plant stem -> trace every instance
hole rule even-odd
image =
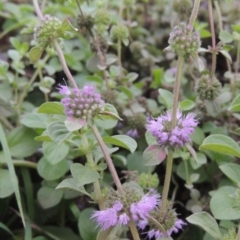
[[[139,234],[136,227],[134,222],[131,220],[128,225],[130,229],[132,236],[134,240],[140,240]]]
[[[240,240],[240,226],[239,224],[238,231],[237,235],[236,240]]]
[[[236,61],[235,74],[235,79],[237,76],[238,70],[240,63],[240,39],[237,44],[237,57]]]
[[[174,88],[174,98],[173,103],[172,120],[172,128],[174,128],[176,126],[177,118],[178,103],[179,99],[180,84],[182,69],[184,61],[184,57],[183,56],[179,56],[178,58],[177,69],[176,78]]]
[[[0,116],[0,122],[2,122],[4,126],[8,128],[10,130],[14,129],[14,126],[10,123],[6,117],[2,116]]]
[[[103,210],[104,208],[104,202],[103,197],[101,192],[101,188],[99,182],[99,180],[96,180],[94,183],[94,192],[95,190],[97,200],[100,210]],[[93,159],[92,153],[90,152],[89,151],[86,155],[87,160],[90,164],[94,166],[95,164],[94,160]],[[83,134],[82,133],[81,138],[85,147],[88,147],[89,145],[88,140],[85,134]]]
[[[117,47],[118,61],[118,65],[120,69],[120,77],[123,77],[123,70],[121,58],[122,58],[121,51],[122,51],[121,40],[122,39],[118,39],[117,43]],[[123,7],[123,2],[124,1],[120,0],[119,13],[118,26],[122,25],[121,24],[122,19]]]
[[[213,11],[212,4],[212,0],[208,0],[208,4],[209,18],[210,26],[211,30],[212,42],[212,64],[211,75],[210,77],[212,84],[214,80],[214,78],[216,67],[216,57],[217,51],[216,46],[215,31],[214,26]]]
[[[160,209],[162,213],[165,213],[167,205],[167,201],[169,190],[171,178],[172,171],[173,159],[173,153],[171,153],[169,152],[167,160],[166,174],[165,175],[164,186],[163,190],[162,197],[161,209]]]
[[[200,4],[201,0],[195,0],[191,15],[189,22],[189,25],[193,28],[195,20],[196,20],[199,9]]]
[[[33,5],[36,13],[39,19],[42,21],[44,17],[43,16],[43,15],[39,6],[38,0],[33,0]]]
[[[112,176],[116,186],[120,194],[124,195],[125,194],[121,184],[120,180],[118,176],[112,160],[109,154],[106,146],[96,126],[94,125],[91,127],[94,134],[101,149]]]
[[[60,46],[56,39],[53,39],[53,43],[56,51],[57,51],[58,57],[61,63],[63,69],[68,79],[74,88],[78,88],[78,87],[68,67],[66,63],[64,55]]]
[[[25,167],[36,169],[37,167],[37,163],[32,162],[23,160],[12,160],[12,162],[14,166]],[[5,163],[0,163],[0,167],[2,165],[7,165],[7,163],[3,162]]]
[[[220,8],[217,0],[214,0],[214,5],[216,9],[218,17],[219,31],[222,31],[223,29],[222,16]]]

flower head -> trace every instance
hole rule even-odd
[[[71,91],[65,86],[60,85],[58,89],[59,89],[59,93],[65,96],[61,101],[64,106],[65,114],[66,114],[68,118],[73,119],[85,120],[88,118],[93,117],[100,113],[103,109],[104,105],[104,101],[101,98],[100,94],[96,93],[95,94],[94,87],[92,86],[84,86],[83,89],[78,89],[76,88]]]
[[[148,131],[155,137],[158,144],[163,147],[168,147],[175,148],[182,147],[186,144],[190,143],[190,136],[194,131],[195,127],[197,126],[198,122],[195,117],[196,117],[194,113],[190,113],[185,116],[181,113],[183,112],[178,111],[177,114],[177,122],[176,126],[172,129],[172,116],[170,112],[168,112],[164,115],[157,117],[159,118],[149,120],[146,126]]]
[[[111,227],[116,225],[118,221],[118,212],[122,209],[122,205],[120,202],[116,202],[111,208],[108,208],[104,210],[99,211],[95,211],[93,214],[91,218],[95,219],[97,223],[97,225],[101,227],[103,231]],[[124,221],[122,220],[121,220],[122,222]]]
[[[177,219],[174,224],[170,229],[166,230],[166,234],[169,238],[172,234],[173,233],[178,233],[186,223],[179,219]],[[160,239],[165,237],[163,233],[159,230],[155,229],[152,229],[148,231],[148,236],[151,240],[152,237],[155,237],[155,239]]]
[[[145,219],[154,208],[159,204],[160,200],[160,195],[155,192],[157,191],[151,190],[150,192],[143,196],[141,200],[139,202],[133,203],[132,203],[130,207],[130,211],[134,220],[136,221],[140,219]]]

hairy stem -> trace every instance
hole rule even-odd
[[[10,130],[14,129],[14,126],[10,123],[6,117],[2,116],[0,116],[0,122],[6,127]]]
[[[165,177],[163,190],[162,197],[162,202],[160,211],[163,213],[166,211],[167,203],[167,201],[170,185],[172,171],[173,159],[173,153],[171,153],[169,152],[167,160],[167,164]]]
[[[212,83],[214,81],[214,77],[216,69],[216,56],[217,52],[216,45],[215,33],[214,22],[213,15],[212,0],[208,0],[208,4],[209,18],[211,32],[212,40],[212,61],[211,78],[210,77]]]
[[[14,166],[25,167],[36,169],[37,167],[37,163],[32,162],[23,160],[14,160],[12,161]],[[0,163],[0,167],[2,165],[4,165],[5,167],[6,163]]]
[[[100,186],[99,181],[100,180],[96,180],[94,183],[94,192],[95,190],[97,200],[100,210],[103,210],[104,208],[103,196],[102,195]],[[94,166],[95,165],[91,151],[90,153],[89,151],[86,155],[87,160],[90,164]],[[81,134],[81,138],[83,142],[83,143],[87,148],[89,145],[87,137],[83,134],[82,136]]]
[[[39,73],[39,72],[44,64],[48,61],[49,57],[49,55],[46,55],[42,61],[41,66],[41,68],[39,65],[33,74],[29,82],[25,87],[18,101],[18,107],[20,108],[22,104],[22,103],[27,95],[28,92],[31,86],[37,78],[37,77]]]
[[[197,17],[197,15],[198,13],[201,0],[195,0],[193,8],[189,22],[189,24],[192,28],[194,25],[194,23]]]
[[[53,43],[56,51],[57,51],[58,57],[61,63],[63,69],[68,79],[74,88],[78,88],[78,87],[68,67],[66,63],[64,55],[60,46],[56,39],[53,39]]]
[[[39,6],[38,0],[33,0],[33,4],[35,11],[37,15],[40,20],[44,20],[42,19],[44,18],[41,10]]]
[[[123,195],[124,195],[124,191],[121,184],[120,180],[118,176],[112,160],[109,154],[106,146],[96,126],[94,124],[92,127],[92,130],[94,134],[101,149],[112,176],[116,186],[119,192]]]
[[[128,225],[130,229],[132,236],[134,240],[140,240],[139,234],[136,227],[134,222],[131,220]]]
[[[172,120],[172,127],[174,128],[176,126],[177,118],[178,103],[179,99],[180,84],[182,69],[184,61],[183,55],[178,57],[177,69],[176,78],[174,88],[174,98],[173,103]]]

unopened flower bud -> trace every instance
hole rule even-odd
[[[126,26],[122,25],[114,25],[111,30],[111,35],[114,40],[122,40],[128,38],[129,34],[128,29]]]
[[[152,174],[145,173],[141,173],[138,179],[138,182],[140,186],[144,189],[157,188],[159,184],[159,180],[157,175],[156,173]]]
[[[108,11],[104,9],[101,9],[101,8],[97,10],[95,16],[95,23],[98,25],[109,25],[110,21],[110,15]]]
[[[196,87],[196,91],[199,98],[199,99],[204,100],[208,100],[212,101],[216,99],[219,95],[221,90],[221,85],[219,81],[214,77],[213,81],[212,82],[209,75],[203,75],[198,81]]]
[[[95,22],[93,17],[89,15],[83,15],[85,16],[79,15],[78,15],[77,19],[77,23],[80,29],[84,29],[85,28],[90,29],[94,26],[94,22]]]
[[[200,39],[199,34],[190,30],[191,26],[189,26],[185,23],[180,23],[179,25],[175,26],[173,31],[170,33],[170,37],[168,42],[172,50],[177,53],[177,54],[186,58],[190,56],[191,55],[195,55],[200,47],[201,43]]]
[[[34,38],[37,42],[39,46],[46,47],[46,45],[50,44],[52,39],[57,39],[60,44],[62,42],[62,40],[59,36],[59,31],[61,28],[62,24],[61,20],[56,17],[54,17],[50,15],[46,15],[42,18],[44,19],[34,28]]]

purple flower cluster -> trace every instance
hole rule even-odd
[[[159,118],[149,120],[146,126],[147,130],[156,138],[157,143],[163,147],[168,147],[175,148],[182,147],[186,144],[190,143],[191,141],[190,136],[194,131],[195,127],[197,126],[198,122],[195,117],[197,116],[193,113],[190,113],[185,116],[181,113],[183,112],[178,111],[177,114],[177,122],[176,126],[172,129],[172,115],[169,111],[164,115],[157,117]]]
[[[171,233],[178,233],[186,223],[180,219],[177,219],[174,224],[174,226],[167,230],[166,231],[167,236],[169,237],[173,234]],[[157,229],[150,229],[147,234],[150,239],[154,237],[156,238],[154,239],[164,238],[164,234],[159,230]],[[148,224],[148,221],[146,219],[139,221],[138,227],[143,230],[144,229],[145,229]]]
[[[94,92],[94,87],[92,86],[84,86],[83,89],[78,89],[76,88],[72,90],[74,91],[70,91],[68,87],[60,85],[59,89],[59,93],[66,96],[61,101],[64,106],[65,112],[68,118],[73,119],[73,118],[78,119],[84,120],[90,117],[93,117],[102,111],[104,107],[104,102],[101,98],[100,94]]]
[[[97,224],[103,229],[101,230],[105,230],[109,228],[118,224],[121,225],[127,225],[131,218],[136,222],[141,220],[142,219],[146,219],[149,215],[150,212],[159,204],[160,198],[159,194],[158,194],[153,190],[147,194],[142,197],[142,198],[139,202],[135,202],[131,204],[129,209],[125,209],[123,205],[120,201],[116,201],[112,207],[104,210],[99,211],[95,211],[92,216],[92,218],[96,220]]]

